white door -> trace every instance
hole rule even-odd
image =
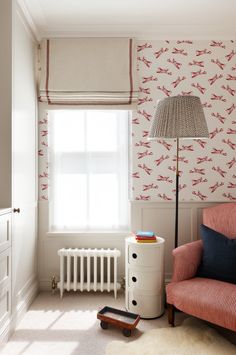
[[[25,298],[29,297],[29,293],[36,279],[36,244],[37,240],[36,227],[36,161],[36,104],[35,65],[35,50],[36,46],[30,34],[26,29],[17,13],[14,19],[13,54],[13,111],[12,134],[12,170],[13,174],[12,183],[13,188],[12,193],[12,208],[19,211],[13,212],[12,235],[12,292],[13,310],[23,302]]]

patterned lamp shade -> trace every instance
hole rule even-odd
[[[169,138],[193,138],[208,137],[209,134],[203,110],[199,97],[193,96],[172,96],[158,101],[154,117],[149,134],[148,140],[154,140],[158,137]]]

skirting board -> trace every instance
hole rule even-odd
[[[52,291],[52,283],[51,279],[41,279],[39,282],[39,291]],[[171,274],[166,274],[165,277],[165,284],[168,284],[171,280]],[[118,282],[120,283],[121,287],[122,288],[123,288],[124,282],[124,276],[120,276],[119,278],[118,276]],[[58,289],[54,290],[59,294]],[[78,292],[80,292],[79,289]],[[106,292],[108,291],[103,291]],[[85,290],[84,292],[86,292]]]
[[[52,291],[52,279],[43,279],[39,280],[39,290],[42,291]],[[122,284],[122,282],[123,276],[119,276],[118,274],[118,278],[117,281],[121,286]],[[56,281],[59,281],[59,277],[56,277]],[[108,292],[106,291],[104,290],[104,292]],[[78,292],[80,292],[79,289]],[[87,290],[83,291],[86,292],[86,291]]]
[[[28,282],[26,283],[28,287],[27,286],[27,290],[24,284],[22,291],[24,288],[24,295],[21,295],[21,300],[17,304],[16,308],[13,314],[12,315],[0,330],[0,343],[2,343],[7,342],[12,333],[16,327],[27,311],[29,307],[37,295],[38,293],[38,282],[35,276],[34,278],[32,278],[30,283]],[[18,294],[22,294],[21,290]]]

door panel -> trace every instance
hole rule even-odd
[[[12,145],[13,177],[12,181],[13,189],[13,195],[12,206],[17,209],[20,208],[20,213],[13,213],[12,244],[13,289],[13,306],[16,306],[17,301],[29,279],[35,274],[36,270],[36,162],[36,99],[35,76],[35,53],[36,45],[21,21],[20,17],[16,15],[14,21],[14,32],[13,83],[13,118]]]

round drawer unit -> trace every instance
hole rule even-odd
[[[136,288],[141,290],[143,289],[152,291],[157,292],[162,288],[163,288],[163,273],[160,271],[153,268],[151,271],[149,268],[144,270],[137,267],[127,267],[127,278],[128,287],[131,288],[135,287]],[[150,277],[150,273],[153,273],[151,274],[156,276],[154,277]]]
[[[157,237],[157,243],[138,243],[134,237],[126,238],[126,309],[131,312],[138,313],[143,318],[154,318],[163,314],[164,310],[164,239]]]
[[[163,294],[158,293],[156,294],[150,293],[149,295],[146,291],[146,293],[140,293],[137,291],[131,290],[133,291],[129,291],[127,296],[128,300],[127,309],[131,312],[139,314],[142,318],[153,318],[161,316],[164,312],[164,301]]]
[[[156,243],[137,243],[136,240],[134,244],[133,242],[129,243],[127,241],[127,253],[128,251],[127,260],[128,264],[135,266],[137,265],[148,267],[153,267],[151,266],[159,267],[159,265],[161,269],[161,264],[156,262],[162,257],[164,246],[164,241],[161,237],[160,239],[159,237],[160,241]]]

